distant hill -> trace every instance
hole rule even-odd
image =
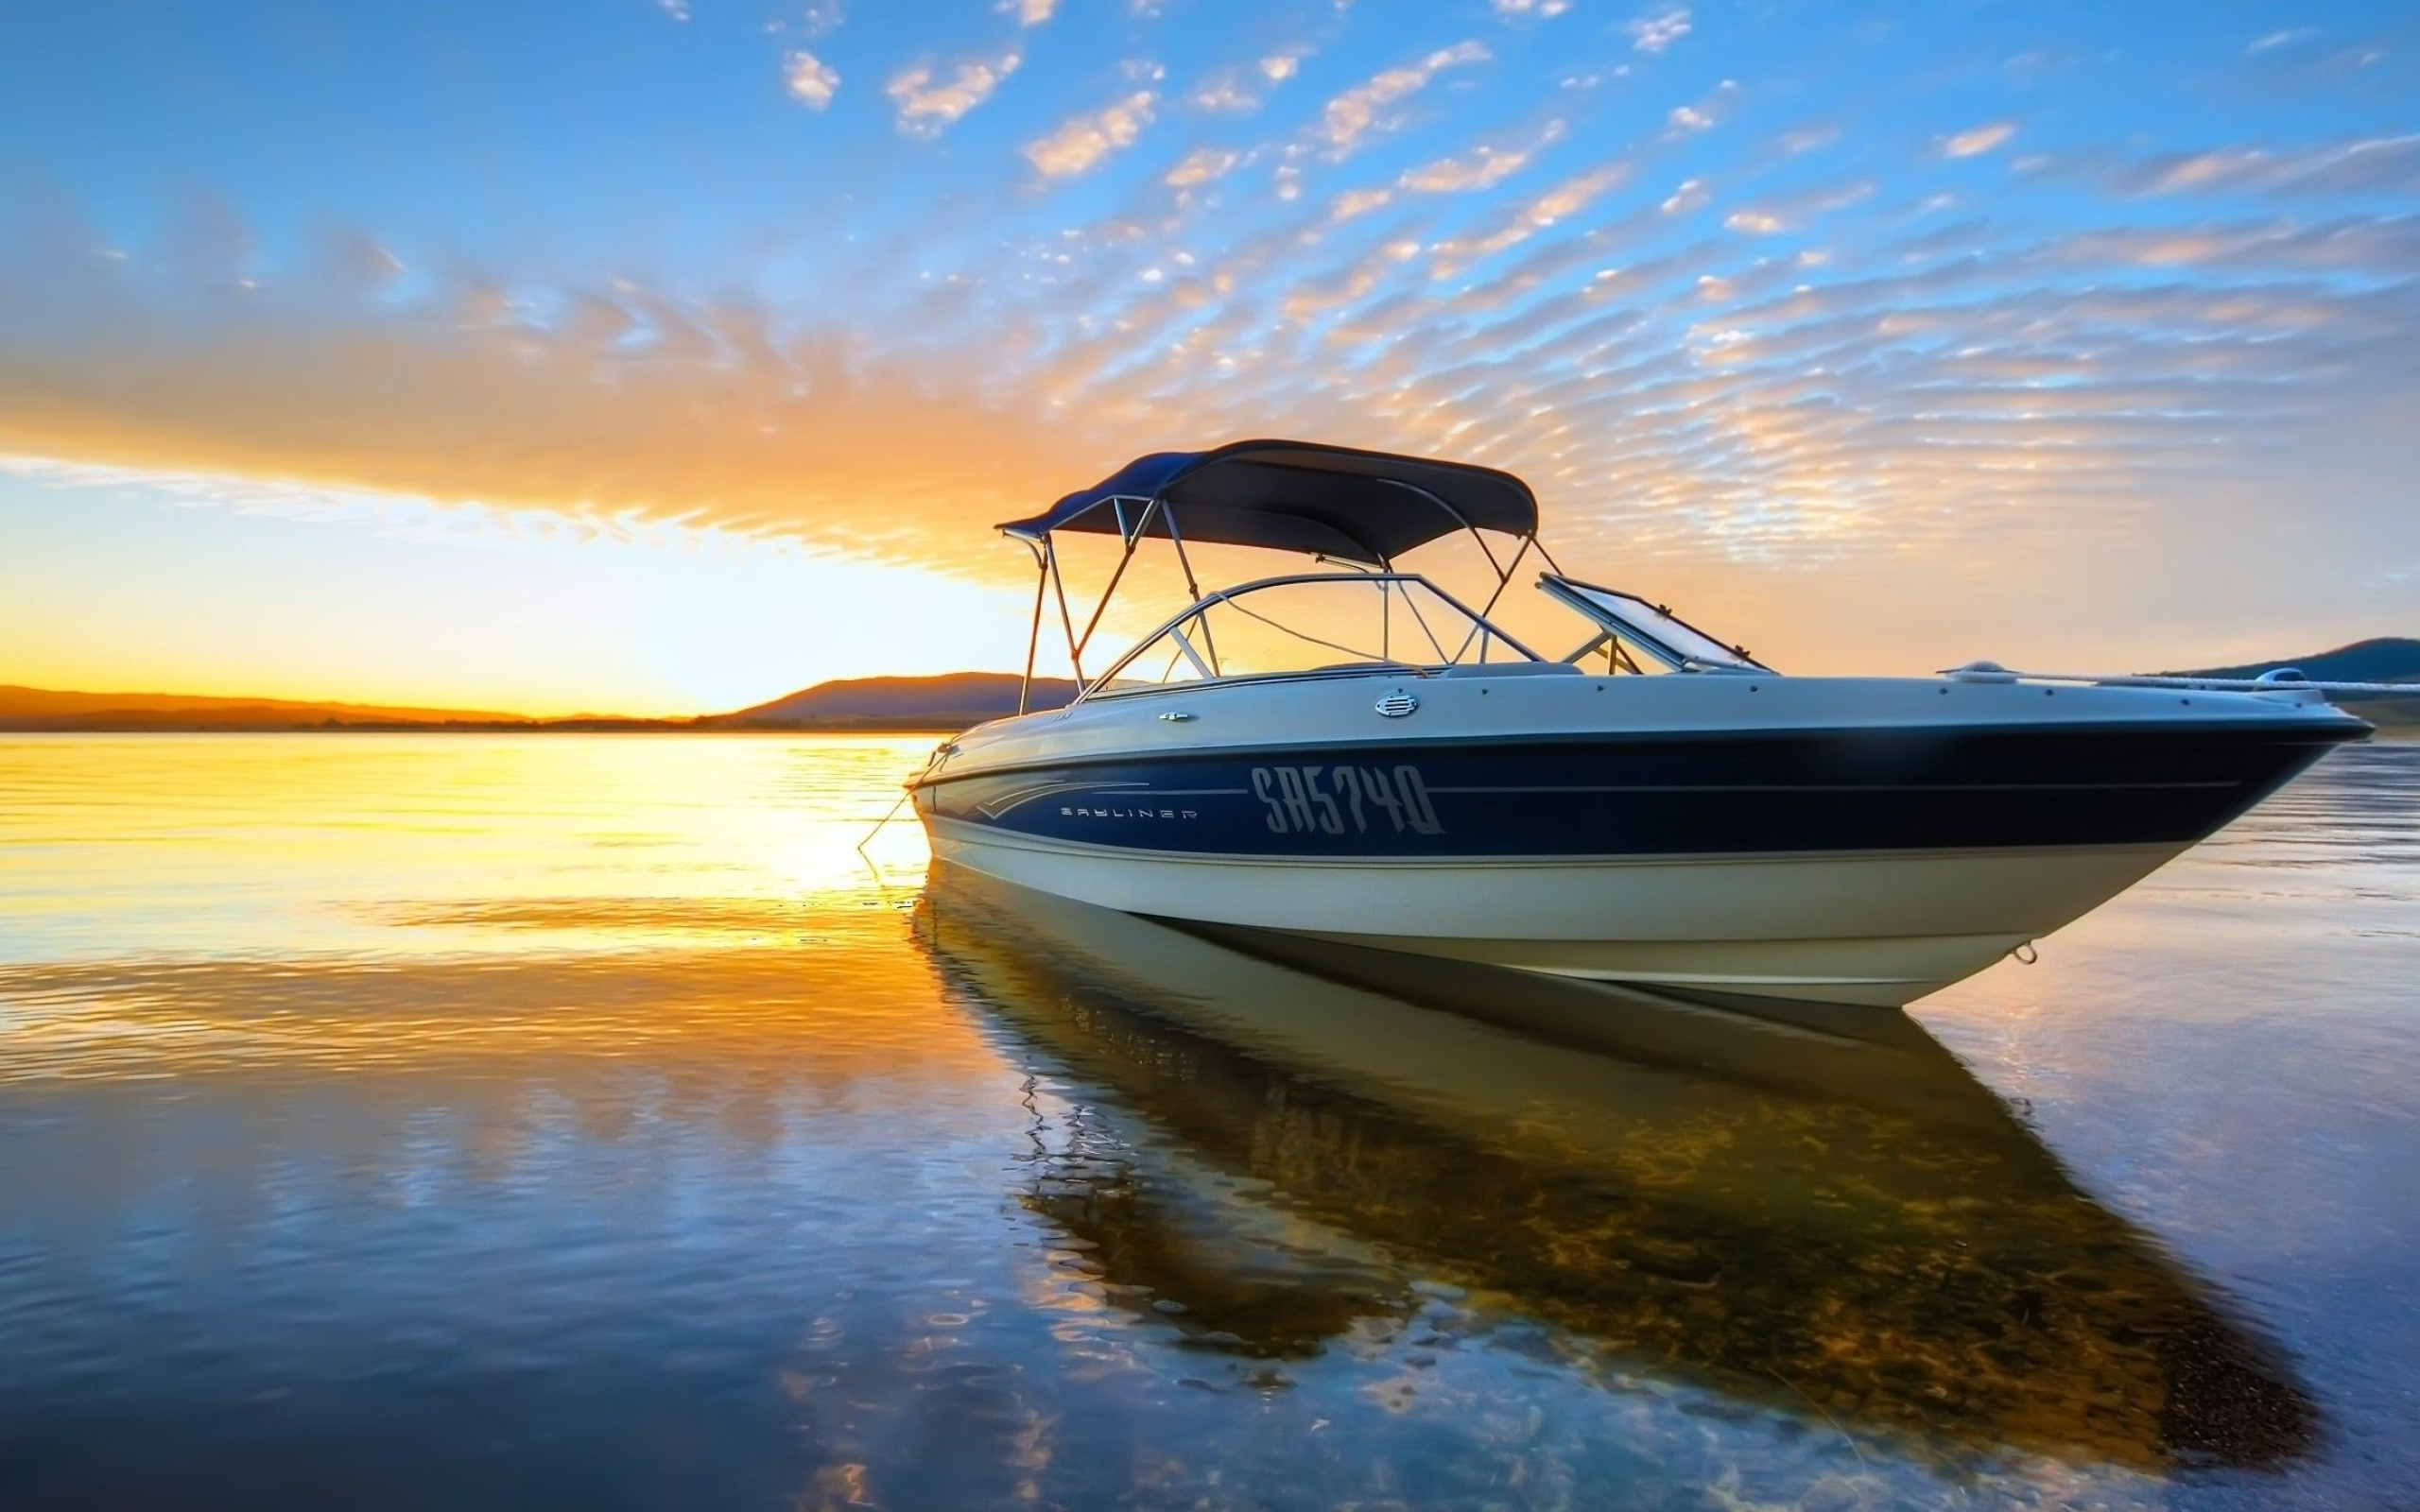
[[[2293,667],[2313,680],[2412,683],[2411,696],[2346,696],[2340,700],[2351,712],[2383,726],[2420,726],[2420,638],[2392,637],[2371,639],[2308,656],[2227,667],[2196,669],[2170,675],[2237,679],[2255,678],[2278,668]]]
[[[2253,678],[2281,667],[2294,667],[2315,680],[2375,681],[2420,681],[2420,639],[2402,637],[2375,638],[2308,656],[2229,667],[2201,669],[2169,675],[2193,677]]]
[[[376,727],[442,725],[519,726],[531,722],[525,716],[495,712],[429,709],[322,701],[143,693],[80,693],[0,684],[0,730],[280,730],[330,725]]]
[[[80,693],[0,684],[0,732],[351,730],[742,730],[955,731],[1016,712],[1020,679],[1011,674],[960,673],[930,677],[876,678],[825,682],[734,713],[676,719],[641,719],[598,714],[545,719],[510,713],[253,697],[138,693]],[[1078,685],[1065,679],[1037,679],[1032,705],[1035,710],[1061,708],[1074,697]]]
[[[723,729],[911,730],[955,730],[1016,713],[1020,679],[1015,674],[972,672],[923,677],[873,678],[824,682],[745,710],[700,719],[700,725]],[[1036,679],[1030,711],[1061,708],[1073,699],[1079,685],[1068,679]]]

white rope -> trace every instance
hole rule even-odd
[[[889,811],[857,844],[856,849],[862,858],[866,855],[867,848],[873,840],[896,816],[900,809],[908,802],[912,795],[911,790],[903,789],[900,797]]]

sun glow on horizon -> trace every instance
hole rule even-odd
[[[16,540],[26,586],[0,600],[0,681],[73,690],[218,694],[556,716],[593,713],[678,717],[731,711],[835,678],[1011,669],[1021,662],[1029,593],[913,566],[848,558],[789,541],[657,524],[609,529],[396,498],[251,489],[237,481],[88,474],[76,480],[80,524],[152,544],[99,576],[78,571],[80,541],[27,530]],[[11,505],[9,472],[0,467],[0,510]]]

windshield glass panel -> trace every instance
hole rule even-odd
[[[1652,605],[1634,595],[1550,575],[1541,576],[1540,587],[1613,635],[1618,646],[1608,646],[1601,636],[1566,660],[1576,660],[1599,650],[1613,656],[1617,650],[1644,652],[1647,662],[1632,657],[1633,670],[1695,671],[1714,669],[1769,671],[1738,648],[1727,646],[1673,615],[1668,607]]]
[[[1537,660],[1471,611],[1423,579],[1407,576],[1353,574],[1274,579],[1214,594],[1132,651],[1093,685],[1099,693],[1119,692],[1219,678],[1253,677]]]

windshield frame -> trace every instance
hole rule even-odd
[[[1423,575],[1387,570],[1280,575],[1253,580],[1206,593],[1147,633],[1100,675],[1087,682],[1069,707],[1092,700],[1245,683],[1292,679],[1306,680],[1369,676],[1430,677],[1444,667],[1461,664],[1461,654],[1477,644],[1482,656],[1490,639],[1502,644],[1530,662],[1549,661]],[[1252,673],[1211,674],[1181,629],[1212,609],[1261,591],[1301,584],[1334,582],[1374,585],[1383,594],[1390,583],[1422,587],[1464,617],[1470,627],[1453,659],[1443,662],[1372,661],[1364,664]],[[1143,683],[1122,688],[1111,686],[1122,671],[1174,632],[1181,651],[1201,676],[1182,681]],[[1314,644],[1331,644],[1282,625],[1277,627]]]
[[[1778,675],[1737,646],[1733,646],[1639,594],[1552,573],[1541,574],[1536,586],[1549,597],[1597,627],[1599,634],[1563,660],[1572,663],[1602,647],[1609,638],[1642,650],[1674,673]],[[1719,657],[1701,656],[1674,642],[1678,637],[1657,631],[1666,624],[1720,652]],[[1640,613],[1635,619],[1621,610],[1624,604],[1636,606]],[[1616,601],[1610,605],[1597,602],[1591,594]]]

